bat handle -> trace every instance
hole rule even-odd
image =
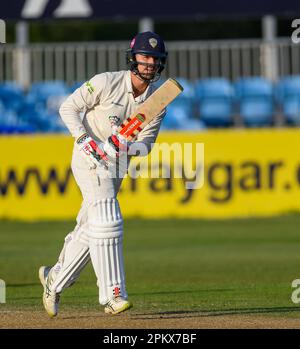
[[[119,132],[119,127],[117,125],[113,125],[112,128],[112,135],[117,135]]]

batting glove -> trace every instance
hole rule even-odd
[[[90,169],[94,169],[98,166],[101,165],[105,165],[106,167],[106,162],[108,158],[104,150],[102,149],[101,148],[100,143],[98,146],[97,143],[86,133],[85,133],[79,137],[76,141],[76,143],[79,149],[84,155],[86,159],[90,166]]]
[[[118,158],[123,155],[127,154],[129,146],[129,142],[127,142],[126,138],[119,134],[112,134],[105,142],[103,146],[103,148],[104,152],[114,159]]]

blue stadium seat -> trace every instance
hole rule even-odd
[[[27,101],[31,102],[35,102],[37,104],[42,107],[46,107],[48,101],[50,97],[55,97],[59,98],[66,97],[69,93],[68,87],[66,85],[63,81],[49,81],[45,82],[39,82],[33,83],[28,93],[27,97]]]
[[[77,88],[81,87],[81,85],[85,82],[83,81],[79,81],[81,82],[76,82],[72,84],[69,88],[69,93],[73,93]]]
[[[177,78],[176,80],[178,81],[183,88],[184,89],[183,91],[177,98],[181,99],[183,98],[188,99],[192,101],[194,101],[195,97],[195,91],[193,83],[192,83],[188,80],[184,78]]]
[[[186,102],[184,99],[180,99],[171,103],[167,108],[167,112],[165,117],[162,123],[162,129],[166,129],[169,130],[173,129],[180,130],[197,130],[205,128],[205,125],[198,119],[193,118],[193,105],[187,100]]]
[[[195,97],[195,92],[193,83],[192,83],[187,79],[178,77],[176,78],[175,78],[181,85],[184,89],[182,93],[176,98],[176,100],[184,98],[185,99],[189,99],[193,100]],[[153,84],[157,87],[155,88],[157,88],[161,86],[166,80],[165,78],[162,78]]]
[[[182,78],[175,78],[181,84],[184,89],[182,93],[167,107],[167,113],[163,121],[162,126],[162,130],[173,130],[171,129],[180,130],[199,130],[205,128],[204,123],[198,119],[195,118],[194,106],[195,100],[195,92],[193,84],[189,80]],[[158,84],[161,85],[164,80],[163,80]]]
[[[198,112],[201,119],[208,127],[224,127],[232,125],[233,99],[233,89],[231,83],[227,79],[223,78],[212,78],[210,79],[204,79],[196,81],[195,86],[195,96],[198,107]]]
[[[274,112],[274,108],[273,87],[271,82],[262,77],[250,77],[248,78],[242,78],[238,80],[235,84],[236,97],[240,116],[245,125],[251,127],[267,126],[272,124]]]
[[[285,119],[288,124],[300,125],[300,78],[299,74],[294,76],[287,76],[278,81],[276,88],[276,100],[279,107],[282,112]]]
[[[17,115],[14,111],[1,109],[0,114],[0,134],[9,134],[30,133],[35,132],[35,128],[31,125],[19,119]]]
[[[3,104],[6,110],[17,112],[18,112],[21,107],[22,104],[24,99],[24,93],[21,87],[16,84],[13,82],[6,82],[2,84],[0,84],[0,100]]]
[[[65,132],[66,128],[62,124],[58,111],[60,106],[63,101],[70,93],[69,89],[63,81],[49,81],[45,82],[39,82],[32,84],[32,85],[24,102],[22,110],[20,114],[21,119],[27,121],[36,128],[38,132]]]
[[[57,133],[69,133],[68,129],[67,128],[63,122],[59,114],[57,113],[52,112],[48,110],[47,113],[47,118],[49,122],[48,131],[48,132]]]
[[[67,132],[67,129],[63,123],[58,113],[58,109],[65,97],[70,93],[64,83],[60,81],[34,83],[26,96],[21,87],[12,82],[6,82],[0,85],[0,133],[10,134],[15,133],[53,132]]]

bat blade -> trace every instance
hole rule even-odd
[[[160,86],[153,94],[149,96],[143,104],[129,117],[119,126],[118,131],[125,138],[130,141],[134,140],[137,136],[148,123],[152,120],[183,91],[183,87],[174,79],[170,78]]]

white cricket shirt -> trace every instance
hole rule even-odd
[[[70,95],[62,104],[59,111],[63,121],[71,133],[73,137],[78,137],[86,132],[95,140],[104,142],[112,133],[112,124],[119,125],[129,116],[154,92],[156,88],[153,84],[149,84],[144,93],[136,98],[134,98],[131,80],[131,71],[119,71],[117,72],[107,72],[96,75],[89,81],[85,83]],[[161,122],[165,114],[165,110],[152,120],[139,134],[137,141],[142,142],[146,145],[149,151],[151,147],[151,143],[154,143],[158,134]]]

